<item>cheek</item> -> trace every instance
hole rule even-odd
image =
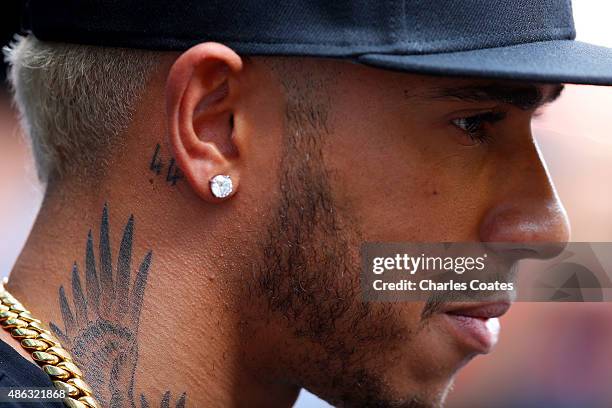
[[[333,147],[328,145],[326,161],[327,167],[332,169],[330,176],[335,205],[357,225],[366,241],[453,241],[470,240],[477,237],[479,220],[486,206],[485,189],[478,186],[477,180],[471,180],[471,176],[463,163],[453,162],[453,158],[445,159],[446,155],[417,142],[413,143],[395,132],[363,133],[366,128],[350,129],[341,132],[347,137],[332,137]]]
[[[400,100],[376,93],[376,87],[357,86],[346,93],[350,96],[338,99],[329,116],[330,134],[326,135],[323,158],[329,172],[334,202],[341,214],[346,214],[360,231],[365,241],[460,241],[478,239],[479,222],[490,203],[492,189],[491,180],[498,180],[489,173],[497,166],[485,150],[467,148],[457,143],[431,115],[431,108],[420,106],[408,106]],[[350,101],[360,101],[358,106]]]

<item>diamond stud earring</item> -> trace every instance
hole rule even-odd
[[[213,195],[218,198],[226,198],[232,193],[233,189],[233,185],[230,176],[226,175],[215,175],[210,181],[210,188]]]

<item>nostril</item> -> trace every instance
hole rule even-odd
[[[519,247],[517,248],[511,248],[506,251],[511,254],[513,258],[521,259],[528,258],[533,258],[538,257],[538,251],[533,248]]]
[[[548,259],[556,257],[563,251],[567,244],[566,242],[537,242],[488,242],[484,243],[485,247],[489,250],[501,256],[505,259],[513,260],[528,259]]]

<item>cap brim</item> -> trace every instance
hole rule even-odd
[[[365,54],[356,58],[357,62],[376,67],[414,73],[436,75],[504,79],[548,83],[567,83],[601,85],[612,85],[612,49],[576,41],[564,40],[556,40],[523,44],[511,46],[447,53],[412,55],[378,54]]]

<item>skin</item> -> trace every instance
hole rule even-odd
[[[101,380],[88,375],[102,401],[108,403],[120,398],[138,405],[138,394],[154,405],[169,389],[175,402],[185,391],[188,406],[291,406],[303,386],[334,404],[349,406],[440,406],[458,369],[476,354],[453,339],[440,312],[423,319],[423,302],[364,304],[359,295],[359,247],[362,242],[410,241],[431,242],[457,241],[512,242],[511,255],[533,249],[529,256],[548,256],[523,243],[531,241],[566,242],[569,232],[566,216],[544,168],[529,128],[535,109],[558,94],[558,86],[424,76],[386,71],[338,61],[304,59],[294,64],[257,58],[243,59],[223,45],[205,42],[179,55],[169,54],[153,77],[120,146],[110,158],[105,177],[92,183],[69,177],[51,183],[35,226],[10,277],[8,288],[42,320],[53,323],[57,334],[74,349],[82,340],[102,346],[123,341],[116,330],[82,337],[89,323],[105,321],[128,329],[133,338],[114,351],[108,363],[75,349],[84,372],[104,373]],[[121,319],[119,284],[113,286],[103,276],[104,228],[100,216],[105,205],[112,255],[107,260],[121,264],[120,245],[132,221],[130,295],[138,286],[138,270],[151,251],[137,325]],[[101,306],[69,328],[70,316],[79,314],[74,274],[84,288],[87,280],[86,245],[90,229],[101,288]],[[476,86],[537,89],[538,103],[520,107],[499,101],[449,96],[448,90]],[[504,112],[505,119],[483,125],[479,138],[487,134],[487,143],[477,143],[452,120],[490,112]],[[231,175],[235,193],[223,201],[212,196],[208,182],[216,174]],[[183,176],[173,183],[163,177],[173,157]],[[112,374],[113,360],[132,369]],[[163,168],[158,175],[154,165],[162,158]],[[109,386],[114,376],[122,380]]]

